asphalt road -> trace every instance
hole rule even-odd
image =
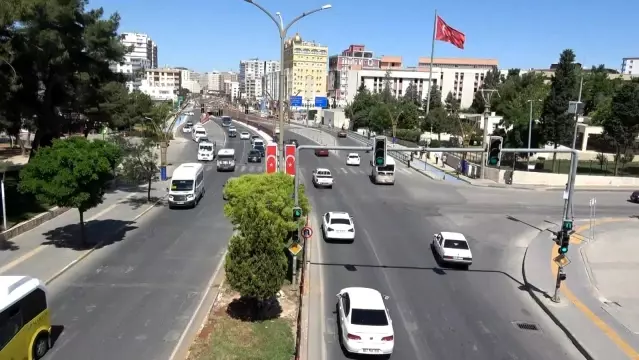
[[[521,277],[521,263],[527,243],[545,226],[558,221],[562,206],[561,193],[552,192],[540,196],[538,192],[475,188],[442,183],[408,171],[398,171],[396,186],[374,186],[367,177],[369,155],[364,154],[360,174],[354,174],[345,165],[346,151],[326,158],[317,158],[309,151],[300,155],[301,174],[312,202],[315,216],[314,229],[319,232],[319,217],[327,211],[348,211],[354,218],[358,239],[352,244],[329,244],[322,241],[313,245],[312,268],[319,269],[321,280],[314,279],[310,287],[321,286],[320,297],[311,299],[310,352],[320,359],[347,359],[339,347],[335,314],[336,293],[348,286],[361,286],[375,288],[391,297],[388,303],[396,334],[394,359],[532,359],[573,359],[581,357],[565,336],[543,313],[525,291]],[[467,234],[476,260],[469,272],[438,267],[429,247],[432,235],[439,231],[459,231]],[[333,170],[336,183],[333,189],[315,189],[310,185],[311,171],[317,167],[326,167]],[[604,200],[601,206],[618,213],[626,211],[626,204]],[[521,330],[514,322],[535,323],[541,331]],[[287,133],[287,137],[295,137],[303,144],[313,144],[300,135]],[[357,145],[352,141],[339,139],[338,145]]]
[[[217,173],[213,165],[208,165],[205,172],[206,195],[195,209],[171,210],[165,205],[159,206],[140,219],[135,228],[124,235],[122,240],[96,252],[81,262],[50,285],[50,302],[53,324],[64,327],[61,334],[45,359],[55,360],[87,359],[98,360],[169,359],[206,291],[211,277],[221,261],[232,232],[232,225],[224,218],[221,191],[227,179],[238,173]],[[170,150],[181,149],[178,158],[180,162],[196,162],[196,143],[186,141]],[[227,139],[226,147],[235,148],[239,160],[246,158],[247,146],[238,139]],[[212,122],[206,124],[211,138],[226,138],[221,127]]]

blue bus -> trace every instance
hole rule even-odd
[[[227,127],[228,127],[232,124],[232,120],[230,116],[222,116],[222,126]]]

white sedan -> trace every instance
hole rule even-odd
[[[352,217],[347,212],[329,212],[324,214],[323,219],[322,230],[325,240],[339,240],[353,242],[355,238],[355,230]]]
[[[351,354],[382,355],[390,357],[394,348],[394,332],[389,312],[384,301],[388,300],[388,296],[383,296],[378,290],[360,287],[343,288],[337,296],[338,300],[338,322],[341,343],[347,352]]]
[[[433,235],[432,246],[439,260],[443,263],[460,265],[467,269],[472,264],[473,258],[468,242],[463,234],[455,232],[441,232]]]
[[[245,131],[240,133],[240,139],[243,140],[249,140],[250,138],[250,133]]]
[[[359,166],[361,162],[360,156],[356,153],[349,153],[346,160],[346,165],[351,166]]]

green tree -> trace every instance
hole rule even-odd
[[[381,101],[387,104],[393,103],[396,100],[393,94],[391,87],[393,80],[391,76],[391,71],[387,70],[384,77],[383,82],[383,87],[382,91],[380,95],[381,97]]]
[[[417,87],[416,87],[414,82],[411,81],[405,92],[405,93],[403,97],[404,102],[410,102],[420,106],[421,103],[421,95],[418,91]]]
[[[74,208],[78,209],[80,220],[80,239],[82,245],[86,245],[86,239],[84,219],[84,212],[102,203],[104,194],[108,187],[107,183],[112,177],[114,165],[120,161],[120,149],[114,145],[100,140],[90,141],[82,137],[72,137],[64,140],[55,140],[51,147],[45,147],[38,150],[30,161],[23,169],[20,174],[20,191],[32,194],[45,203],[62,207]]]
[[[443,106],[442,99],[442,95],[440,91],[436,88],[433,88],[430,97],[430,110]],[[426,96],[422,101],[422,107],[425,112],[425,109],[426,111],[428,98]]]
[[[370,127],[370,119],[369,115],[372,108],[377,102],[377,100],[364,85],[361,85],[356,94],[352,103],[347,106],[344,113],[349,117],[353,126],[353,130],[356,130],[361,127]]]
[[[147,200],[151,202],[151,191],[153,181],[158,180],[159,173],[158,158],[158,154],[153,150],[157,147],[151,139],[145,138],[139,142],[135,142],[127,139],[118,143],[124,144],[124,157],[121,169],[122,174],[126,178],[136,182],[143,182],[148,185],[147,192]]]
[[[439,107],[431,108],[429,114],[424,116],[424,120],[421,126],[422,131],[427,131],[433,134],[437,134],[439,140],[441,143],[441,134],[444,133],[449,132],[451,129],[449,121],[448,116],[445,109],[440,105]]]
[[[224,188],[224,194],[228,201],[224,208],[225,215],[230,219],[238,233],[230,240],[229,251],[226,257],[225,270],[229,285],[243,297],[254,301],[258,316],[264,301],[273,298],[280,289],[286,278],[287,261],[284,251],[285,244],[291,231],[296,230],[304,221],[297,223],[292,218],[294,203],[292,198],[293,178],[283,173],[265,174],[245,175],[230,181]],[[309,213],[310,207],[302,186],[299,190],[299,202],[305,214]]]
[[[610,79],[609,72],[604,65],[600,65],[597,67],[593,66],[590,71],[584,74],[584,78],[582,94],[582,100],[584,103],[584,115],[591,115],[596,112],[599,107],[606,106],[606,102],[610,101],[615,91],[621,84],[622,79]]]
[[[571,142],[574,125],[574,117],[567,113],[569,102],[576,100],[576,96],[578,83],[577,76],[577,66],[575,63],[575,55],[572,50],[566,49],[561,54],[558,66],[551,80],[551,89],[543,104],[542,114],[540,120],[541,129],[544,140],[553,144],[555,149],[561,144]],[[553,153],[552,169],[556,172],[556,153]]]
[[[501,81],[501,77],[498,69],[496,67],[486,72],[483,80],[480,85],[479,89],[496,89]],[[470,109],[477,113],[484,113],[486,105],[481,93],[481,91],[477,91],[474,96],[472,104]]]
[[[397,123],[397,127],[401,129],[415,129],[419,128],[420,122],[419,118],[420,114],[420,110],[417,104],[413,101],[402,101],[397,107],[399,114],[398,122]]]
[[[635,140],[639,133],[639,84],[632,82],[626,82],[615,93],[611,100],[610,116],[606,117],[602,122],[603,132],[604,136],[611,140],[616,150],[614,175],[618,175],[619,164],[622,154],[630,154],[635,144]]]

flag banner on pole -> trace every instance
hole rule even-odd
[[[465,34],[451,27],[439,16],[437,16],[436,21],[436,32],[435,39],[441,41],[450,43],[460,49],[464,49],[465,40],[466,40]]]

